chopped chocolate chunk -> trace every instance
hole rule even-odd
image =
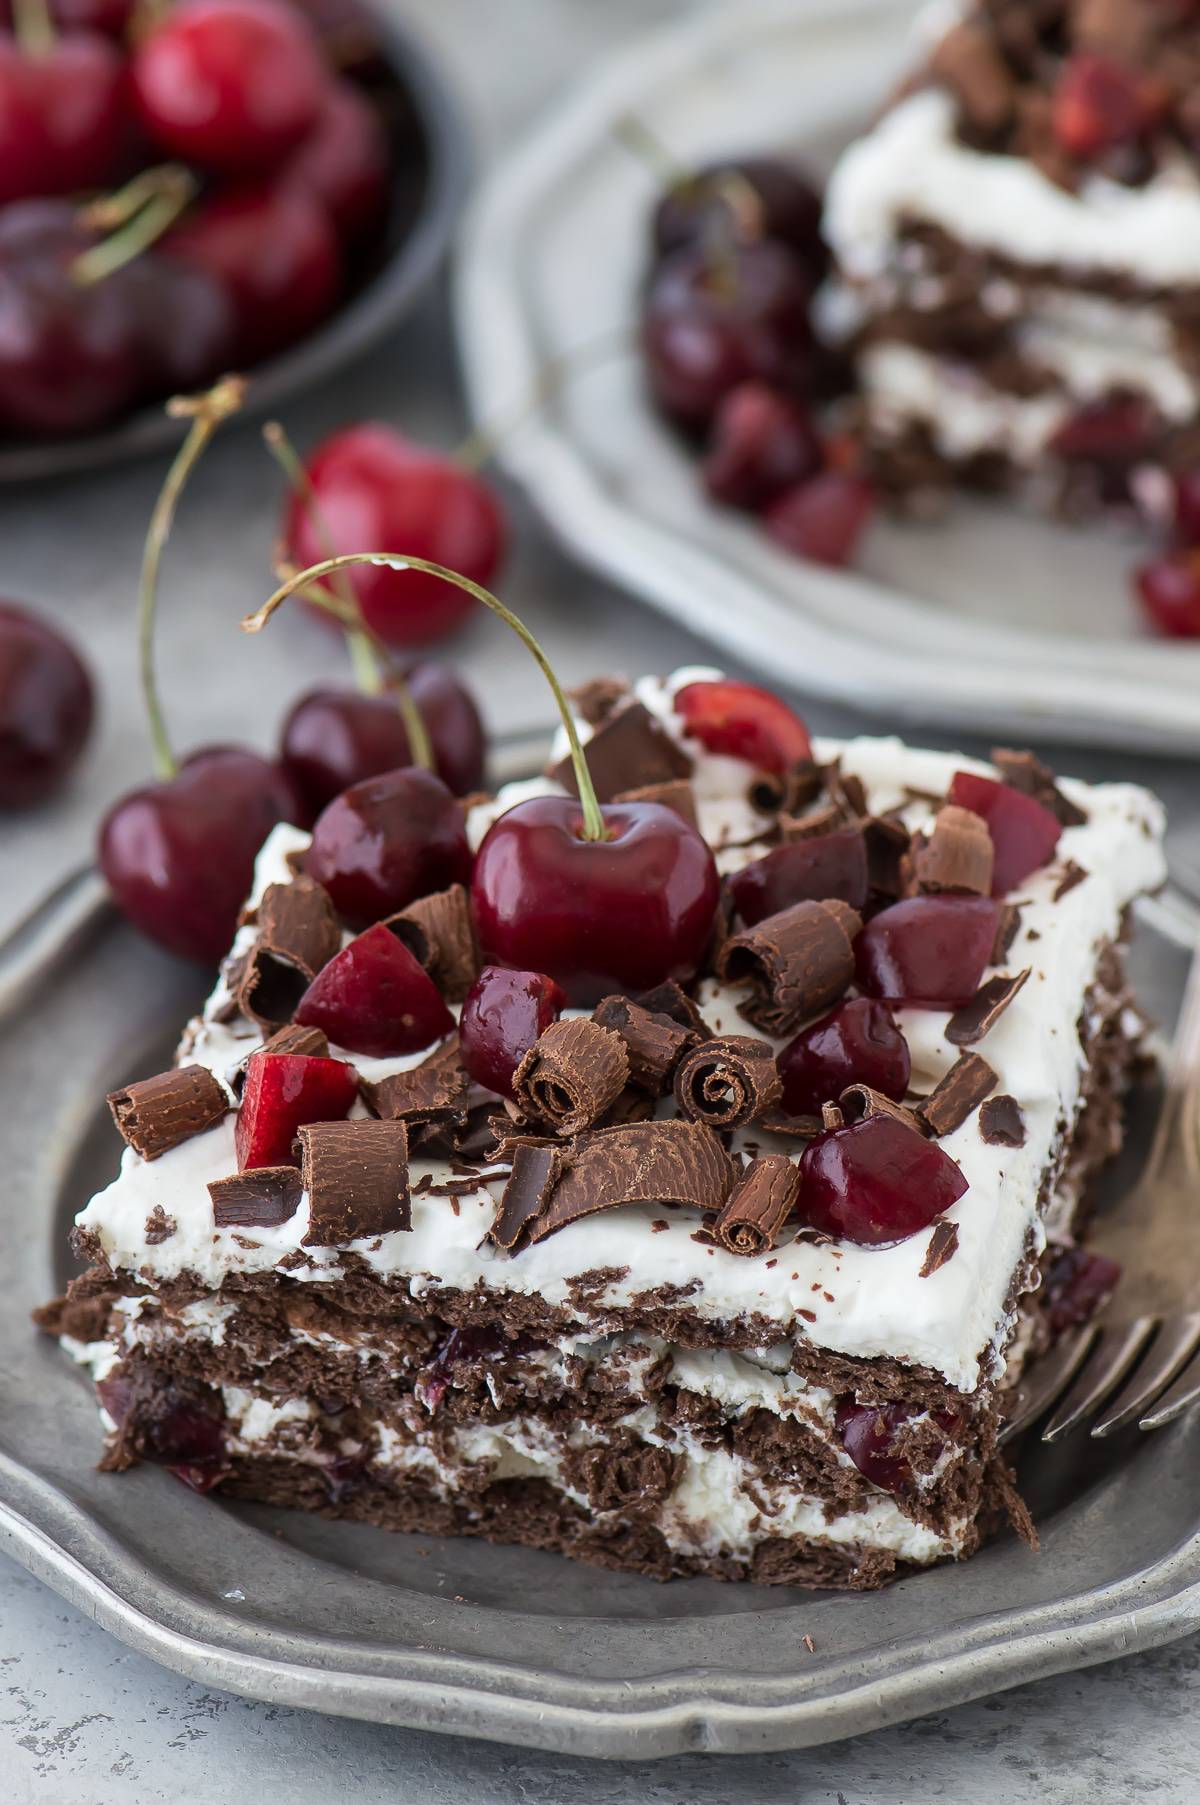
[[[768,1154],[754,1160],[738,1179],[712,1225],[712,1234],[729,1253],[746,1256],[754,1256],[773,1248],[779,1231],[792,1209],[799,1186],[799,1165],[784,1154]]]
[[[404,1120],[410,1123],[427,1123],[459,1114],[464,1108],[470,1081],[461,1063],[457,1037],[452,1035],[419,1064],[376,1081],[365,1081],[361,1088],[374,1114],[384,1120]]]
[[[920,1278],[929,1278],[950,1260],[957,1250],[959,1233],[957,1224],[943,1218],[936,1220],[919,1273]]]
[[[719,1129],[731,1129],[747,1125],[781,1100],[782,1084],[770,1042],[742,1036],[725,1036],[703,1043],[685,1056],[674,1075],[674,1095],[681,1114]]]
[[[815,1115],[792,1116],[779,1109],[766,1110],[756,1125],[761,1129],[787,1138],[809,1140],[821,1132],[823,1126],[821,1118]]]
[[[515,1146],[511,1173],[488,1237],[495,1245],[510,1251],[520,1243],[532,1224],[545,1210],[561,1175],[564,1155],[559,1147],[545,1142],[526,1142]]]
[[[870,816],[863,822],[862,829],[866,843],[870,888],[885,896],[899,898],[903,892],[903,866],[910,847],[910,833],[901,820],[887,816]]]
[[[983,1104],[980,1116],[980,1130],[983,1140],[988,1143],[1019,1147],[1024,1145],[1026,1136],[1024,1116],[1019,1104],[1011,1095],[1003,1094],[991,1098]]]
[[[629,1065],[629,1082],[656,1097],[664,1095],[669,1088],[677,1063],[699,1038],[698,1029],[683,1026],[669,1015],[660,1011],[655,1013],[623,996],[615,995],[603,999],[593,1011],[592,1020],[619,1034],[625,1044]]]
[[[215,1226],[221,1228],[236,1226],[263,1228],[279,1226],[294,1215],[301,1199],[303,1183],[299,1170],[293,1165],[252,1169],[210,1182],[208,1188],[212,1200]]]
[[[844,772],[839,757],[823,769],[825,787],[831,799],[840,804],[845,818],[850,821],[858,821],[868,813],[867,792],[862,779],[857,774]]]
[[[938,811],[930,838],[913,850],[913,867],[917,886],[921,892],[962,892],[986,896],[991,894],[994,857],[993,843],[985,821],[971,810],[948,804]]]
[[[1072,890],[1087,879],[1089,873],[1074,861],[1068,860],[1064,866],[1062,875],[1053,893],[1052,900],[1057,903]]]
[[[451,1001],[463,1001],[475,979],[479,968],[467,890],[457,883],[449,889],[420,898],[387,920],[385,925],[399,937],[429,973],[444,997]]]
[[[585,745],[586,760],[599,801],[608,802],[620,793],[646,785],[664,783],[691,776],[694,763],[639,701],[621,706],[597,727]],[[549,775],[572,794],[577,794],[572,761],[567,755],[552,768]]]
[[[842,1091],[839,1102],[844,1120],[850,1124],[872,1116],[885,1115],[920,1133],[929,1133],[926,1123],[917,1113],[864,1083],[854,1083]]]
[[[115,1123],[124,1140],[149,1162],[215,1125],[232,1107],[228,1092],[207,1067],[192,1064],[177,1067],[108,1094],[107,1102]]]
[[[628,681],[622,677],[609,675],[596,677],[572,688],[567,692],[575,714],[592,728],[598,727],[610,716],[631,691]]]
[[[724,1202],[735,1179],[734,1164],[718,1136],[704,1125],[675,1119],[597,1130],[580,1137],[567,1153],[561,1177],[546,1208],[533,1225],[529,1237],[535,1242],[583,1217],[607,1209],[637,1203],[686,1205],[701,1211],[716,1211]]]
[[[980,1055],[967,1053],[961,1056],[928,1097],[918,1104],[916,1114],[936,1138],[946,1135],[958,1128],[993,1090],[998,1080],[996,1073]]]
[[[669,781],[647,784],[624,791],[613,797],[613,802],[622,803],[649,802],[669,808],[679,815],[691,826],[698,829],[695,794],[691,783],[683,778]]]
[[[953,1044],[961,1046],[972,1045],[984,1038],[1020,991],[1031,974],[1031,968],[1026,968],[1018,974],[999,974],[981,985],[969,1002],[953,1012],[947,1024],[944,1037]]]
[[[1000,905],[995,939],[989,962],[994,965],[1003,964],[1008,955],[1021,924],[1021,906],[1006,902]]]
[[[310,1225],[303,1242],[308,1246],[332,1246],[373,1235],[411,1228],[406,1125],[401,1121],[355,1121],[304,1125],[298,1130],[304,1188],[309,1195]]]
[[[829,1008],[842,996],[854,975],[853,939],[861,927],[861,917],[845,903],[803,901],[760,922],[755,927],[731,938],[723,949],[718,970],[727,983],[746,986],[749,994],[739,1003],[740,1012],[757,1027],[775,1036],[791,1032],[803,1020]]]
[[[964,20],[951,28],[937,43],[930,60],[930,69],[935,79],[951,90],[958,103],[969,131],[986,139],[1003,129],[1012,117],[1015,99],[1014,79],[987,25],[979,21]]]
[[[1034,798],[1050,810],[1064,827],[1083,825],[1088,821],[1087,813],[1068,799],[1058,787],[1054,773],[1031,751],[998,747],[992,749],[992,759],[1007,784]]]
[[[622,1035],[593,1020],[570,1018],[552,1023],[522,1058],[513,1077],[513,1096],[519,1108],[530,1118],[547,1123],[559,1134],[572,1136],[595,1124],[618,1098],[629,1080],[629,1058]]]
[[[669,980],[640,995],[636,999],[640,1006],[652,1014],[663,1014],[684,1028],[693,1030],[704,1039],[713,1038],[713,1032],[704,1019],[693,999],[675,981]]]
[[[173,1237],[177,1232],[178,1225],[176,1219],[168,1215],[161,1204],[156,1204],[146,1219],[143,1232],[147,1245],[156,1246]]]

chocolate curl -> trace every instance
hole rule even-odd
[[[925,893],[958,892],[987,896],[991,894],[994,858],[994,846],[986,824],[980,816],[967,809],[948,804],[938,812],[930,838],[915,848],[913,855],[914,874],[917,888]]]
[[[862,828],[867,850],[869,887],[887,897],[900,898],[904,892],[904,875],[912,837],[902,821],[888,816],[872,816],[863,821]]]
[[[761,814],[794,815],[819,797],[825,785],[824,771],[811,758],[796,762],[782,773],[755,772],[747,792],[747,801]],[[838,824],[842,818],[840,807],[834,804]]]
[[[706,1213],[718,1210],[728,1196],[736,1175],[734,1164],[718,1136],[703,1124],[672,1119],[597,1130],[581,1137],[567,1153],[562,1173],[547,1206],[530,1228],[530,1241],[535,1242],[587,1215],[623,1205],[677,1203]]]
[[[552,1023],[522,1058],[513,1077],[513,1095],[519,1109],[530,1118],[547,1123],[557,1134],[572,1136],[593,1125],[616,1101],[629,1079],[629,1058],[622,1036],[592,1020],[573,1018]]]
[[[748,993],[738,1006],[743,1016],[762,1031],[779,1037],[792,1031],[804,1020],[832,1006],[843,994],[854,976],[853,940],[863,925],[857,912],[844,903],[802,901],[728,940],[720,955],[719,973],[729,984],[747,986]]]
[[[980,1055],[965,1052],[942,1079],[931,1094],[918,1105],[915,1113],[933,1136],[938,1137],[951,1133],[963,1123],[992,1091],[998,1081],[996,1072]]]
[[[214,1223],[217,1228],[234,1227],[276,1227],[290,1219],[295,1213],[301,1199],[303,1184],[300,1171],[294,1166],[255,1168],[210,1182],[207,1187],[213,1204]]]
[[[952,1044],[960,1046],[972,1045],[985,1037],[1021,990],[1031,974],[1031,967],[1015,975],[1001,974],[986,981],[966,1004],[952,1013],[945,1030],[945,1038]]]
[[[993,965],[1003,964],[1008,956],[1021,924],[1021,909],[1019,905],[1006,902],[1000,905],[995,939],[989,962]]]
[[[596,796],[602,804],[633,788],[691,777],[693,762],[640,702],[632,701],[620,707],[599,724],[586,742],[586,757]],[[548,775],[572,795],[577,794],[573,762],[568,755],[551,768]]]
[[[288,1023],[275,1032],[259,1047],[253,1048],[238,1065],[230,1081],[236,1096],[240,1097],[244,1087],[249,1060],[258,1052],[307,1057],[327,1057],[329,1050],[328,1038],[322,1030]]]
[[[782,1085],[770,1043],[749,1037],[727,1036],[704,1043],[684,1057],[674,1077],[674,1095],[681,1114],[719,1129],[734,1129],[754,1121],[781,1099]]]
[[[309,1196],[310,1224],[303,1245],[334,1246],[411,1227],[407,1134],[404,1122],[359,1120],[305,1125],[298,1130],[303,1188]]]
[[[108,1094],[107,1102],[117,1128],[125,1141],[145,1160],[151,1161],[212,1127],[233,1108],[228,1092],[207,1067],[191,1064],[172,1069]]]
[[[384,1120],[404,1120],[412,1124],[446,1120],[464,1111],[470,1080],[461,1062],[457,1037],[449,1037],[419,1064],[376,1081],[362,1081],[361,1088],[368,1105],[377,1117]]]
[[[549,1143],[525,1141],[517,1144],[513,1151],[511,1173],[488,1237],[498,1247],[511,1251],[523,1240],[531,1224],[544,1213],[562,1172],[563,1156],[561,1149]]]
[[[770,1154],[754,1159],[737,1181],[711,1227],[712,1234],[729,1253],[752,1258],[774,1246],[779,1231],[791,1212],[799,1187],[799,1165],[786,1155]]]
[[[666,1016],[685,1029],[693,1030],[701,1039],[713,1039],[713,1031],[705,1021],[697,1005],[677,982],[669,980],[638,996],[637,1003],[652,1014]]]
[[[448,889],[419,899],[387,920],[385,925],[400,938],[429,973],[444,997],[451,1001],[463,1001],[475,980],[479,968],[467,890],[457,883]]]
[[[845,1123],[854,1123],[872,1116],[885,1115],[922,1134],[931,1133],[926,1123],[916,1112],[863,1083],[855,1083],[844,1089],[840,1096],[839,1102]]]
[[[612,800],[617,803],[631,803],[650,802],[669,808],[695,829],[699,827],[694,790],[691,783],[682,778],[670,781],[648,784],[619,793]]]
[[[258,938],[247,958],[237,986],[237,1000],[242,1013],[268,1031],[288,1022],[309,983],[341,948],[341,927],[327,893],[314,879],[302,873],[286,884],[269,885],[257,910]]]
[[[619,1035],[625,1044],[629,1066],[629,1082],[656,1098],[667,1093],[678,1062],[700,1039],[698,1029],[683,1026],[663,1012],[654,1013],[623,996],[615,995],[603,999],[593,1011],[592,1020]]]

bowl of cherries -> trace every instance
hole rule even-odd
[[[0,480],[13,481],[91,468],[165,447],[181,436],[186,423],[163,414],[161,402],[234,368],[248,375],[247,409],[272,409],[381,337],[414,301],[444,252],[464,186],[466,157],[463,127],[436,70],[401,25],[353,0],[184,0],[162,8],[129,0],[0,0]]]

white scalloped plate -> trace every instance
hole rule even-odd
[[[1068,530],[998,504],[963,501],[936,527],[878,522],[857,573],[829,572],[778,552],[754,523],[704,501],[693,460],[648,408],[634,352],[584,359],[554,401],[505,438],[499,455],[576,556],[774,680],[905,718],[1037,737],[1179,751],[1200,750],[1200,645],[1151,640],[1140,632],[1127,578],[1145,545],[1115,525]],[[911,0],[738,0],[669,26],[596,66],[493,172],[471,211],[459,259],[457,312],[469,392],[480,420],[504,419],[530,394],[549,361],[632,327],[655,183],[613,134],[626,112],[646,119],[685,165],[725,150],[785,146],[822,168],[865,121],[906,61]]]

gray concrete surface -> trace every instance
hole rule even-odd
[[[1200,1643],[1194,1642],[1039,1684],[908,1726],[803,1755],[606,1766],[310,1716],[207,1692],[133,1656],[15,1567],[0,1560],[0,1793],[22,1805],[82,1805],[169,1800],[191,1805],[262,1796],[294,1805],[349,1799],[357,1805],[574,1805],[585,1800],[636,1805],[771,1805],[780,1800],[872,1805],[1149,1799],[1200,1800],[1200,1729],[1195,1722]],[[78,780],[56,807],[5,827],[0,848],[0,932],[88,850],[103,803],[146,774],[148,760],[135,682],[132,612],[142,530],[161,472],[153,466],[0,498],[1,589],[47,608],[85,642],[102,681],[104,709],[98,740]],[[289,697],[325,673],[336,654],[319,627],[297,620],[249,643],[236,632],[236,619],[267,591],[278,482],[252,428],[221,441],[188,497],[165,568],[162,664],[169,716],[178,746],[236,736],[268,745]],[[481,162],[594,52],[682,6],[658,0],[411,0],[407,8],[447,59],[477,126]],[[553,651],[567,679],[605,668],[662,669],[704,653],[697,641],[569,566],[518,505],[517,548],[504,589]],[[463,428],[444,306],[436,297],[385,353],[291,411],[289,426],[302,444],[343,420],[380,412],[431,442],[452,446]],[[547,718],[541,682],[517,645],[482,620],[453,649],[468,674],[482,683],[494,728],[522,726]],[[1098,752],[1069,760],[1084,775],[1134,774],[1165,792],[1182,842],[1200,843],[1200,801],[1193,769]],[[814,727],[838,732],[860,724],[842,710],[808,707]]]

